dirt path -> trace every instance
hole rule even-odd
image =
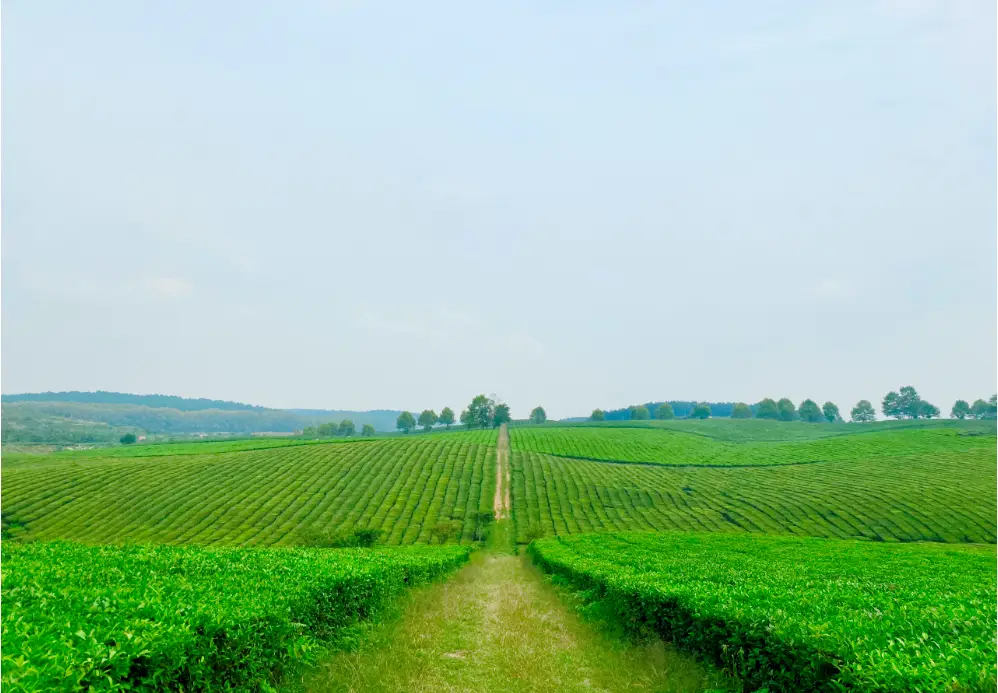
[[[504,693],[562,691],[700,691],[709,687],[706,675],[695,662],[661,645],[629,646],[615,639],[608,639],[581,620],[523,556],[476,553],[472,561],[448,582],[420,589],[409,596],[401,619],[377,626],[358,651],[334,655],[305,682],[309,691],[352,692],[488,692]]]
[[[496,465],[496,483],[494,499],[494,512],[496,521],[510,517],[511,509],[510,490],[511,476],[509,466],[509,438],[507,424],[502,424],[499,429],[496,452],[497,456]]]

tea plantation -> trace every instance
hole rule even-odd
[[[468,550],[461,547],[412,547],[378,550],[270,549],[213,549],[194,547],[147,547],[87,546],[55,542],[20,544],[2,542],[3,624],[3,690],[9,691],[266,690],[290,667],[298,667],[313,660],[325,643],[351,624],[374,615],[404,587],[442,576],[467,560]]]
[[[708,658],[736,676],[750,690],[789,691],[994,691],[996,678],[995,609],[996,556],[994,547],[894,544],[753,536],[623,533],[543,539],[529,548],[537,563],[581,590],[588,600],[613,613],[632,632],[652,632]]]

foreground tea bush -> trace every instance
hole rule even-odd
[[[560,575],[618,617],[623,625],[634,632],[653,632],[715,662],[745,682],[747,691],[765,687],[772,691],[995,691],[996,674],[996,556],[994,547],[889,544],[797,538],[675,534],[620,533],[543,539],[533,543],[528,551],[546,571]]]
[[[10,544],[2,543],[2,683],[5,691],[268,690],[291,662],[306,662],[345,627],[370,616],[406,586],[439,577],[467,560],[468,549],[457,547],[413,547],[366,550],[276,549],[212,549],[196,547],[136,547],[86,546],[63,543]]]

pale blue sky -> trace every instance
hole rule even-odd
[[[555,417],[657,399],[758,400],[764,396],[837,400],[843,408],[910,382],[946,412],[955,397],[986,397],[996,390],[996,182],[995,3],[982,1],[802,2],[170,2],[4,2],[2,33],[2,262],[3,392],[98,389],[213,397],[281,407],[386,408],[460,407],[478,392],[499,393],[520,417],[540,403]]]

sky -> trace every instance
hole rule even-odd
[[[103,390],[218,398],[275,407],[358,409],[460,408],[479,392],[498,395],[519,419],[541,404],[554,419],[660,399],[756,402],[764,397],[837,401],[844,409],[910,383],[947,413],[955,398],[987,398],[996,388],[996,6],[984,0],[776,2],[379,2],[362,0],[240,3],[11,0],[2,7],[2,391]]]

